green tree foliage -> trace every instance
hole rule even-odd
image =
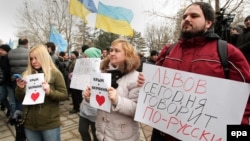
[[[97,47],[98,47],[102,49],[109,47],[110,47],[110,46],[112,42],[113,41],[118,38],[119,38],[119,35],[115,34],[102,31],[99,31],[99,35],[97,37],[94,42],[94,46]]]

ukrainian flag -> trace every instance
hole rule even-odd
[[[67,42],[57,30],[52,26],[50,26],[50,28],[49,41],[55,43],[58,48],[58,52],[62,51],[66,51],[67,49],[68,44]]]
[[[86,24],[87,22],[86,18],[88,14],[92,13],[96,13],[97,11],[97,10],[93,1],[94,0],[70,0],[70,14],[77,16],[78,16],[83,19],[83,20]]]
[[[133,36],[133,30],[130,24],[134,16],[132,10],[126,8],[120,7],[111,6],[103,4],[104,3],[99,2],[98,4],[98,8],[96,20],[96,28],[102,29],[102,30],[113,33],[118,34],[129,36]]]

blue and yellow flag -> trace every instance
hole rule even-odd
[[[57,30],[52,26],[50,26],[50,30],[49,41],[54,43],[58,48],[58,52],[65,51],[67,50],[67,46],[68,46],[67,42]]]
[[[98,5],[98,7],[96,19],[96,27],[105,31],[117,34],[129,36],[133,36],[133,30],[130,24],[130,23],[134,16],[133,11],[129,9],[121,7],[116,6],[112,6],[106,5],[101,2],[99,2]]]
[[[88,23],[86,19],[87,15],[91,13],[96,13],[97,11],[97,10],[93,1],[94,0],[70,0],[70,14],[77,16],[78,16],[83,19],[84,22],[87,23]]]

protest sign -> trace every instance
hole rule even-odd
[[[108,96],[107,88],[111,86],[111,73],[96,73],[94,76],[93,74],[90,82],[91,88],[91,90],[90,105],[95,108],[100,109],[105,111],[110,112],[111,104],[111,102]]]
[[[245,108],[249,95],[250,85],[246,83],[202,75],[181,71],[143,63],[143,71],[146,81],[140,91],[135,118],[135,120],[151,126],[161,131],[169,134],[181,140],[190,141],[195,141],[197,140],[202,141],[213,140],[226,141],[227,132],[226,131],[228,124],[240,124],[242,119]]]
[[[26,83],[27,81],[26,88],[26,93],[22,104],[25,105],[32,105],[44,103],[45,96],[45,92],[43,88],[42,89],[42,84],[44,81],[44,75],[43,73],[40,73],[36,74],[28,75],[26,78]]]
[[[77,59],[76,62],[73,72],[72,78],[71,79],[70,88],[72,88],[80,90],[84,90],[89,83],[90,82],[91,74],[100,72],[100,65],[101,59],[99,58],[79,58],[81,59]]]

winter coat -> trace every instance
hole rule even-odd
[[[97,110],[96,127],[96,133],[98,140],[103,141],[139,141],[140,135],[139,130],[139,126],[138,122],[134,121],[134,116],[135,114],[137,101],[140,87],[137,86],[137,79],[139,74],[140,73],[134,70],[124,75],[116,81],[118,85],[116,89],[118,96],[118,101],[116,106],[112,105],[110,113],[101,110]]]
[[[20,44],[17,48],[9,51],[8,54],[9,62],[12,75],[13,74],[17,73],[18,74],[22,74],[22,72],[26,69],[28,61],[28,59],[29,49],[25,46],[21,45]]]
[[[29,129],[38,131],[39,130],[46,130],[56,128],[60,126],[61,125],[60,121],[59,102],[68,98],[65,84],[64,79],[62,75],[59,71],[53,70],[51,70],[52,76],[53,76],[49,82],[50,87],[50,91],[49,95],[47,95],[46,94],[44,103],[35,105],[23,105],[23,117],[21,118],[25,119],[25,123],[24,126]],[[25,94],[25,88],[21,88],[17,87],[16,90],[16,96],[19,101],[23,101]],[[27,112],[27,117],[26,115]]]
[[[250,28],[246,28],[243,33],[238,36],[237,44],[236,44],[237,46],[242,52],[245,56],[248,61],[249,65],[250,63]]]
[[[83,99],[80,105],[80,113],[79,113],[81,117],[83,117],[90,120],[90,121],[95,122],[96,120],[97,109],[90,106],[90,104]]]
[[[188,39],[180,39],[178,43],[173,47],[169,53],[169,55],[165,57],[165,53],[169,46],[164,47],[160,55],[156,64],[162,66],[179,70],[189,72],[206,75],[221,78],[225,78],[224,72],[218,54],[217,46],[218,38],[212,33],[208,33],[202,37],[198,37],[187,40]],[[230,63],[230,70],[228,79],[233,80],[250,83],[250,74],[249,72],[250,68],[247,61],[241,51],[237,48],[230,44],[227,44],[228,56],[227,56]],[[241,124],[249,124],[250,110],[250,103],[249,99],[246,107],[243,119]],[[165,135],[167,141],[170,138],[169,135]]]
[[[150,58],[144,63],[153,64],[157,63],[153,60],[152,61]]]
[[[0,56],[0,72],[1,70],[0,75],[0,85],[11,85],[11,80],[10,67],[9,63],[8,58],[7,56]]]

